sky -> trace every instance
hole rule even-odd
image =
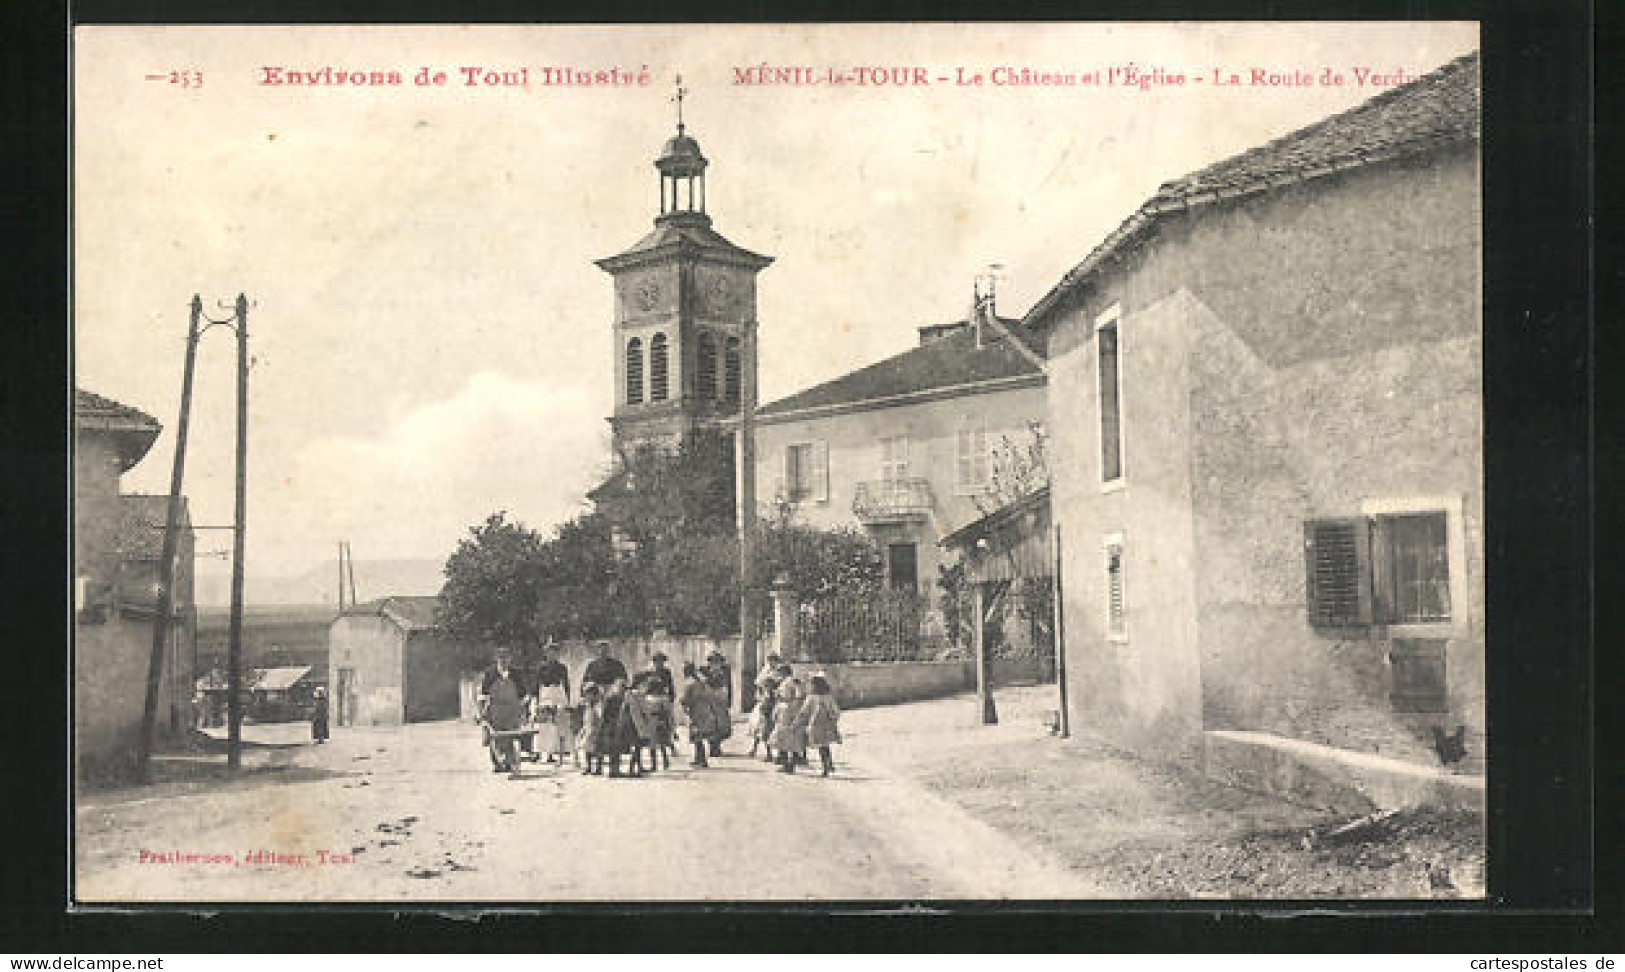
[[[706,203],[717,230],[738,245],[776,258],[758,279],[762,401],[769,401],[917,344],[916,327],[963,317],[975,275],[999,263],[999,313],[1019,316],[1162,183],[1387,91],[1355,74],[1414,77],[1478,46],[1472,23],[1150,24],[509,27],[78,27],[74,38],[73,345],[76,385],[147,411],[166,426],[152,452],[123,479],[127,493],[167,490],[190,298],[201,293],[207,315],[224,319],[239,291],[250,297],[248,571],[303,573],[349,539],[357,559],[444,558],[471,526],[500,509],[542,531],[584,509],[583,494],[606,472],[612,393],[611,280],[592,263],[638,241],[659,209],[654,157],[674,130],[673,75],[683,74],[685,121],[709,160]],[[211,328],[200,344],[185,488],[196,524],[229,525],[232,513],[235,341],[225,328]],[[308,72],[399,72],[396,86],[266,84],[267,68]],[[544,68],[621,72],[632,84],[548,85]],[[762,65],[803,67],[821,83],[742,84]],[[464,68],[529,75],[529,85],[466,85]],[[1074,85],[994,84],[1024,69],[1074,77]],[[859,83],[858,69],[902,69],[910,85]],[[208,532],[199,550],[224,551],[229,534]],[[1125,68],[1169,83],[1121,84]],[[413,83],[425,66],[445,84]],[[199,573],[225,571],[225,562],[204,560]]]

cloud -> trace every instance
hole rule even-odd
[[[607,461],[607,431],[596,395],[578,387],[523,380],[484,370],[473,375],[455,395],[408,410],[374,437],[332,436],[314,439],[297,451],[289,469],[261,500],[260,523],[275,523],[278,536],[265,536],[256,544],[264,555],[294,566],[329,556],[334,540],[350,539],[358,558],[445,556],[468,527],[501,509],[541,530],[575,513]]]

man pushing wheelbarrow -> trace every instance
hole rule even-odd
[[[494,672],[487,675],[480,698],[479,719],[494,772],[508,772],[511,779],[519,778],[518,740],[528,735],[534,736],[536,729],[523,727],[527,716],[524,690],[511,669],[511,654],[505,650],[498,653]]]

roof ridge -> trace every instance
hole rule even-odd
[[[1478,138],[1477,112],[1466,126],[1441,125],[1436,117],[1424,117],[1424,131],[1394,131],[1392,138],[1375,137],[1370,144],[1327,148],[1313,144],[1317,134],[1353,126],[1349,121],[1363,115],[1381,114],[1398,101],[1440,91],[1442,80],[1476,69],[1481,54],[1477,49],[1460,55],[1409,82],[1383,91],[1350,107],[1165,182],[1100,241],[1030,308],[1022,323],[1031,331],[1059,299],[1129,240],[1148,228],[1156,218],[1172,212],[1188,211],[1215,201],[1257,194],[1359,166],[1395,160],[1437,146]],[[1255,165],[1299,146],[1307,147],[1306,158],[1273,159],[1277,165]],[[1454,105],[1448,104],[1437,115],[1449,116]],[[1253,161],[1256,169],[1249,173],[1241,163]],[[1230,184],[1221,184],[1220,175],[1231,175]],[[1478,87],[1471,88],[1476,106]]]

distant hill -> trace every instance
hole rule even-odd
[[[406,559],[357,560],[354,565],[356,592],[360,602],[386,596],[430,596],[438,594],[444,582],[443,559]],[[338,567],[335,559],[297,574],[258,574],[250,570],[245,579],[245,603],[252,605],[334,605],[338,603]],[[230,566],[211,564],[206,567],[201,563],[195,583],[195,601],[200,606],[222,606],[230,603]]]

